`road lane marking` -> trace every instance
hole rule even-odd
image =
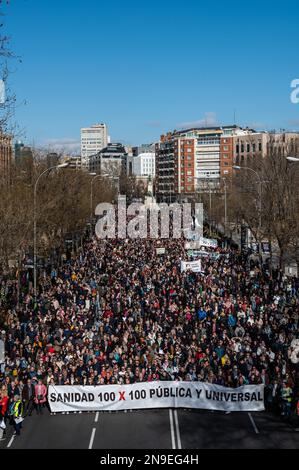
[[[90,440],[89,446],[89,450],[91,450],[93,446],[95,436],[96,430],[96,428],[93,428]]]
[[[179,425],[178,417],[178,413],[176,409],[174,412],[175,421],[176,431],[177,442],[178,444],[178,449],[182,449],[181,439]]]
[[[173,412],[170,408],[169,410],[170,425],[171,435],[172,449],[176,450],[175,437],[174,423],[173,418]]]
[[[97,412],[95,416],[95,423],[98,423],[99,417],[99,412]]]
[[[251,413],[248,413],[248,415],[252,424],[253,427],[256,434],[259,434],[259,431],[255,422],[253,418]]]
[[[16,435],[13,435],[9,442],[7,446],[7,448],[10,448],[13,442],[14,442],[15,436]]]

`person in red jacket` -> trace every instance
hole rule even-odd
[[[8,398],[7,394],[4,390],[0,390],[0,440],[4,440],[5,439],[4,434],[5,436],[6,422],[6,417],[8,406],[9,399]]]

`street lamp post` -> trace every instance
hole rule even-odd
[[[53,170],[59,169],[63,169],[69,166],[68,162],[63,164],[54,166],[47,169],[39,175],[35,183],[34,190],[34,245],[34,292],[35,300],[36,302],[37,294],[37,194],[38,184],[42,177]]]

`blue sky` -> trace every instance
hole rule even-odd
[[[98,122],[107,122],[112,140],[133,144],[154,141],[165,131],[191,124],[232,124],[235,110],[237,124],[271,129],[276,128],[299,129],[299,104],[295,105],[290,102],[290,82],[299,76],[299,5],[297,1],[274,2],[269,0],[245,2],[235,1],[224,1],[174,0],[152,1],[118,0],[12,0],[6,9],[5,30],[11,37],[11,45],[23,62],[14,67],[11,83],[19,102],[26,100],[27,104],[18,107],[16,119],[20,126],[26,130],[26,141],[38,145],[59,141],[71,149],[80,138],[80,128]]]

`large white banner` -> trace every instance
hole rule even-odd
[[[264,385],[244,386],[237,389],[231,389],[220,386],[198,382],[152,382],[148,383],[138,383],[130,385],[88,386],[49,386],[48,396],[51,412],[86,411],[119,411],[135,409],[174,408],[203,409],[235,412],[264,411]]]
[[[184,272],[190,270],[195,273],[200,273],[202,272],[201,265],[201,260],[196,260],[198,261],[191,261],[189,262],[181,261],[181,272]]]

